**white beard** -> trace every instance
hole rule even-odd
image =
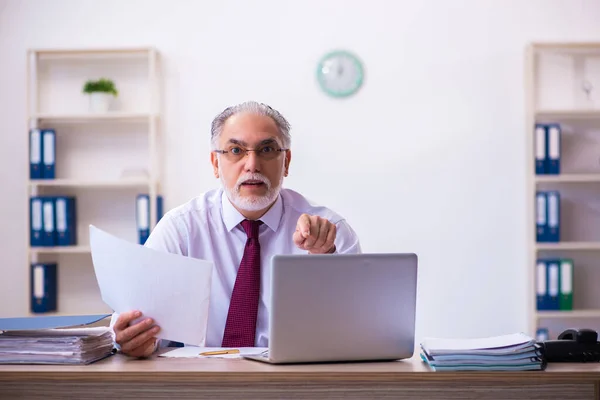
[[[226,185],[221,168],[221,164],[219,161],[218,169],[220,180],[228,198],[238,209],[246,211],[260,211],[270,206],[277,198],[280,192],[284,176],[285,166],[285,161],[283,162],[279,181],[276,186],[273,186],[269,179],[260,173],[245,173],[241,175],[233,188],[230,188]],[[251,196],[244,196],[240,195],[240,191],[241,183],[248,180],[258,180],[263,182],[267,187],[267,193],[263,196],[249,195]]]

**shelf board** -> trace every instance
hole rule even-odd
[[[148,121],[158,115],[150,113],[137,113],[115,112],[108,112],[106,113],[85,113],[63,114],[35,114],[30,116],[30,119],[37,119],[42,122],[57,123],[82,123],[105,122],[141,122]]]
[[[586,50],[584,49],[592,50],[596,50],[600,51],[600,42],[593,42],[534,42],[531,44],[533,48],[540,49],[549,49],[553,50],[557,49],[562,50],[577,49]]]
[[[579,310],[559,311],[550,310],[546,311],[537,311],[536,314],[537,318],[600,318],[600,310]]]
[[[549,109],[545,110],[537,110],[535,113],[535,118],[538,119],[600,119],[600,109],[594,109],[572,110],[554,110]]]
[[[557,243],[536,243],[534,247],[538,250],[585,250],[600,251],[600,242],[559,242]]]
[[[68,187],[91,188],[130,188],[145,187],[150,185],[150,180],[141,178],[143,179],[127,179],[105,180],[95,180],[73,179],[66,179],[30,180],[29,183],[30,187]]]
[[[536,183],[600,183],[600,174],[586,173],[580,173],[578,174],[568,174],[546,175],[536,175],[535,178]]]
[[[90,246],[56,246],[54,247],[30,247],[30,253],[33,254],[86,254],[91,252]]]
[[[107,57],[140,56],[147,56],[155,51],[154,47],[117,47],[113,48],[65,48],[31,49],[30,53],[35,55],[40,59],[82,58]]]

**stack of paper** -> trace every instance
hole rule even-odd
[[[92,328],[50,329],[15,330],[0,332],[0,363],[49,364],[88,364],[106,357],[114,353],[113,338],[112,331],[107,327],[96,327]]]
[[[544,370],[546,364],[539,347],[534,339],[522,333],[512,334],[485,338],[465,339],[451,339],[427,338],[421,344],[421,358],[433,369],[437,371],[462,370]]]

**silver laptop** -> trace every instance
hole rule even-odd
[[[418,256],[412,254],[275,255],[272,259],[270,326],[269,349],[262,354],[245,356],[245,358],[272,363],[289,363],[394,360],[413,357],[414,347]]]

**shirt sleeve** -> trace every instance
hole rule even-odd
[[[346,220],[340,220],[336,225],[336,236],[335,243],[336,249],[335,254],[358,254],[362,253],[362,252],[358,236],[355,232],[347,222]]]
[[[151,233],[145,244],[145,246],[155,250],[187,256],[187,243],[188,243],[186,231],[184,229],[180,229],[178,217],[167,214],[161,219]]]

